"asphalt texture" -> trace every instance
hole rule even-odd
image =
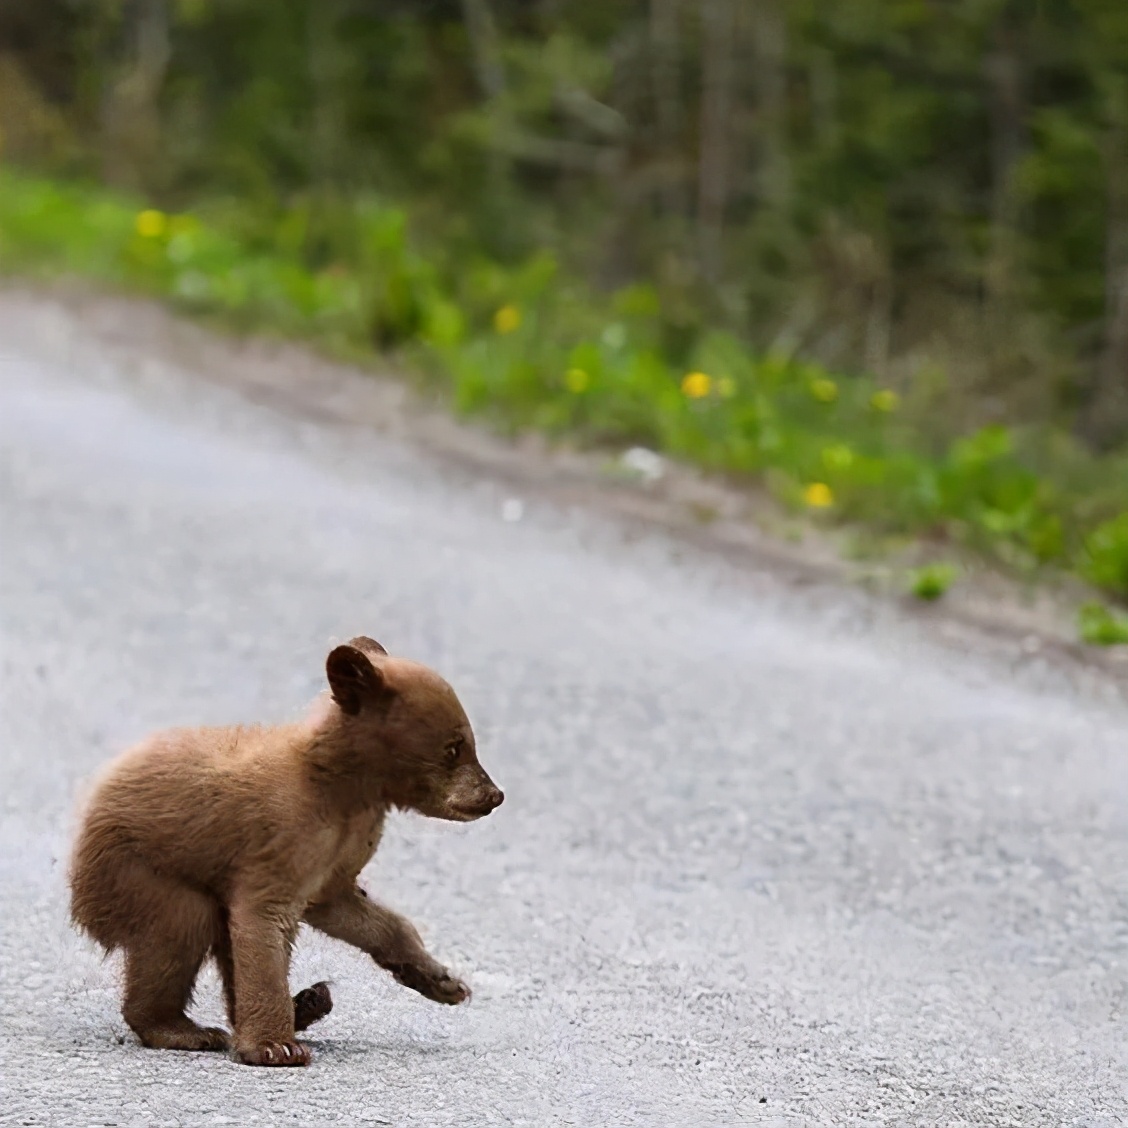
[[[56,311],[39,324],[0,302],[3,676],[0,874],[0,1123],[41,1125],[491,1125],[1118,1125],[1128,1120],[1128,710],[1045,675],[1036,684],[974,653],[936,646],[885,618],[867,618],[850,592],[801,593],[658,535],[632,536],[587,512],[559,510],[487,478],[460,473],[399,439],[282,415],[154,361],[122,373]],[[508,796],[495,815],[466,827],[398,815],[365,878],[371,891],[416,921],[432,951],[473,986],[469,1005],[441,1008],[398,986],[360,954],[311,932],[298,939],[292,986],[330,979],[337,1006],[308,1036],[315,1058],[308,1070],[253,1070],[219,1056],[142,1049],[119,1017],[118,967],[68,926],[65,870],[76,802],[99,765],[158,726],[293,718],[320,689],[327,648],[359,632],[440,669],[457,689],[475,725],[482,761]],[[208,1024],[223,1020],[216,978],[205,973],[193,1013]]]

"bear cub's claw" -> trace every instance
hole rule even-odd
[[[309,1048],[299,1042],[264,1042],[250,1049],[238,1050],[235,1056],[238,1061],[248,1065],[281,1067],[304,1066],[310,1064],[311,1054]]]

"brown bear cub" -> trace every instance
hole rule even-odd
[[[276,726],[184,729],[157,734],[114,761],[98,784],[83,819],[71,866],[72,920],[108,950],[125,950],[124,1018],[145,1046],[186,1050],[233,1050],[238,1061],[256,1065],[306,1065],[311,1053],[294,1036],[331,1010],[329,989],[322,983],[289,997],[288,976],[291,949],[302,921],[366,952],[400,983],[439,1003],[458,1004],[469,998],[469,989],[428,953],[412,923],[367,897],[356,878],[378,847],[387,813],[393,806],[448,820],[470,821],[490,813],[504,798],[478,762],[473,733],[461,704],[448,684],[426,666],[391,656],[370,638],[359,637],[332,650],[327,659],[329,689],[303,722]],[[198,972],[210,955],[218,966],[233,1034],[195,1024],[185,1013]]]

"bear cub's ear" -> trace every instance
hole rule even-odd
[[[333,649],[328,656],[326,663],[327,678],[335,701],[347,715],[357,715],[365,705],[372,705],[386,699],[391,692],[381,671],[374,666],[369,656],[353,644],[344,644]]]
[[[377,641],[367,636],[357,636],[350,640],[349,644],[357,649],[371,653],[375,653],[379,655],[388,656],[388,653],[384,646]]]

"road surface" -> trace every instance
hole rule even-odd
[[[3,676],[0,878],[0,1123],[44,1125],[494,1125],[1121,1125],[1128,1119],[1128,710],[1048,676],[1036,684],[984,658],[943,648],[885,618],[867,618],[850,592],[798,597],[774,581],[655,535],[627,537],[611,523],[451,468],[400,439],[283,415],[161,362],[122,372],[58,310],[0,297]],[[93,772],[118,749],[159,725],[293,718],[320,689],[324,653],[356,632],[439,667],[457,688],[476,726],[483,763],[508,795],[498,813],[469,827],[398,816],[366,878],[371,889],[417,922],[431,947],[475,988],[469,1006],[442,1009],[397,986],[361,955],[314,934],[300,937],[292,983],[333,980],[337,1009],[310,1034],[316,1060],[307,1071],[252,1070],[217,1056],[150,1051],[138,1046],[118,1014],[117,967],[68,928],[64,876],[74,805]],[[195,1013],[213,1024],[223,1017],[212,973],[201,981]]]

